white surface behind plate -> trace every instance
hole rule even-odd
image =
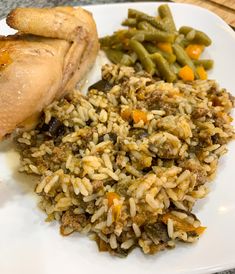
[[[34,185],[31,178],[17,173],[18,157],[11,145],[7,142],[0,145],[0,272],[4,274],[59,274],[66,273],[70,274],[81,273],[92,274],[143,273],[152,274],[156,273],[167,274],[209,273],[228,268],[235,267],[235,186],[234,179],[235,175],[234,161],[235,163],[234,143],[229,146],[230,151],[223,159],[220,165],[219,173],[211,188],[212,190],[208,197],[198,203],[194,210],[208,229],[199,242],[193,245],[182,244],[173,250],[160,253],[154,256],[144,256],[138,249],[131,253],[127,259],[114,258],[105,253],[98,253],[96,244],[85,237],[76,234],[65,238],[59,235],[57,224],[49,224],[44,222],[45,215],[39,211],[36,205],[37,198],[33,193]],[[210,77],[218,80],[221,86],[228,88],[235,96],[235,77],[234,73],[235,61],[235,35],[229,27],[219,18],[213,14],[203,9],[188,5],[170,4],[178,27],[182,25],[189,25],[205,31],[213,39],[213,44],[207,51],[205,56],[215,60],[215,67]],[[126,16],[128,7],[133,7],[154,14],[158,4],[154,3],[132,4],[122,4],[95,6],[88,7],[95,17],[100,35],[110,34],[120,27],[120,23]],[[2,21],[0,25],[1,33],[6,34],[10,32]],[[100,77],[93,72],[92,80]]]

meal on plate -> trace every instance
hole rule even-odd
[[[185,81],[192,81],[195,79],[199,79],[203,80],[207,79],[207,71],[213,67],[213,61],[209,59],[199,59],[205,47],[208,47],[211,43],[211,39],[203,32],[188,26],[182,26],[177,32],[174,20],[168,5],[164,4],[158,7],[159,17],[150,16],[140,11],[132,9],[128,9],[128,18],[122,22],[122,26],[128,26],[129,28],[116,31],[112,36],[107,36],[100,39],[101,47],[106,53],[108,58],[114,63],[123,65],[132,66],[139,70],[143,69],[152,75],[155,75],[168,82],[173,82],[182,79]]]
[[[228,142],[235,137],[230,113],[235,103],[234,97],[225,89],[219,87],[215,80],[207,80],[206,70],[212,68],[213,61],[199,58],[202,52],[212,42],[204,32],[188,27],[182,27],[177,31],[168,5],[160,5],[159,10],[159,17],[153,17],[130,8],[127,19],[122,23],[130,29],[117,31],[113,35],[100,39],[101,47],[114,64],[105,64],[102,68],[102,79],[90,87],[88,93],[84,95],[74,88],[93,64],[99,48],[95,24],[90,13],[80,8],[26,9],[22,8],[12,11],[7,19],[8,24],[21,32],[15,36],[2,38],[0,52],[1,71],[0,76],[0,138],[11,132],[17,127],[24,127],[14,133],[14,139],[21,157],[21,172],[38,175],[38,182],[35,191],[40,197],[40,208],[46,212],[48,221],[57,220],[60,224],[60,233],[65,236],[75,232],[86,234],[92,239],[96,241],[100,251],[107,251],[114,255],[124,257],[136,247],[140,247],[145,254],[153,254],[167,248],[173,248],[180,241],[190,243],[195,242],[206,229],[192,211],[195,202],[208,194],[208,182],[214,178],[220,157],[226,153]]]
[[[7,22],[9,26],[19,31],[16,35],[3,37],[0,38],[0,140],[7,134],[12,132],[16,127],[31,127],[36,120],[43,108],[49,104],[55,99],[60,98],[74,87],[85,75],[94,63],[99,47],[95,22],[89,12],[81,8],[61,7],[44,9],[34,8],[17,8],[10,13],[7,18]]]

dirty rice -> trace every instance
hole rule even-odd
[[[125,256],[137,245],[147,254],[153,254],[161,250],[174,247],[178,241],[193,242],[198,239],[205,229],[192,211],[193,206],[197,200],[206,196],[208,192],[207,182],[214,178],[219,158],[227,152],[226,144],[233,138],[234,134],[231,124],[232,118],[229,114],[234,104],[234,98],[224,89],[220,89],[213,80],[171,84],[155,80],[142,72],[136,73],[132,68],[106,65],[102,69],[102,81],[91,89],[86,97],[77,91],[72,92],[68,97],[55,102],[45,109],[42,119],[36,129],[16,136],[18,147],[22,158],[20,171],[30,174],[37,174],[40,178],[35,191],[41,197],[40,206],[48,216],[46,221],[60,221],[62,235],[68,235],[76,231],[88,235],[97,242],[100,251],[109,251],[112,255]]]

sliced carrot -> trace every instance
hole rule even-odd
[[[173,53],[172,47],[171,43],[165,42],[159,42],[158,44],[157,42],[157,47],[163,51],[169,53]]]
[[[195,232],[199,235],[201,235],[206,229],[206,227],[199,226],[201,227],[197,227],[195,230]]]
[[[194,73],[192,69],[187,65],[183,67],[179,70],[178,74],[181,79],[185,81],[193,81],[194,79]]]
[[[121,116],[124,120],[128,121],[131,120],[132,116],[132,110],[128,108],[122,111],[121,112]]]
[[[111,207],[113,204],[113,200],[116,199],[120,199],[120,197],[117,193],[113,192],[109,192],[106,194],[108,201],[108,207]]]
[[[200,79],[202,80],[206,80],[207,78],[207,73],[203,66],[198,66],[196,69],[196,70],[198,74]]]
[[[175,223],[175,227],[180,230],[182,230],[186,232],[193,231],[195,230],[195,227],[192,225],[188,223],[187,223],[176,216],[170,213],[167,213],[163,215],[162,220],[166,225],[168,221],[168,219],[169,219],[173,220]]]
[[[132,117],[134,121],[134,123],[137,123],[141,121],[141,120],[145,123],[147,123],[148,119],[147,121],[147,113],[143,111],[136,109],[137,110],[133,110],[132,113]]]
[[[112,212],[113,216],[113,220],[116,221],[119,219],[121,212],[121,207],[123,207],[119,204],[120,205],[115,205],[113,208]]]
[[[199,59],[200,56],[204,49],[204,46],[202,45],[195,44],[192,44],[188,45],[186,49],[185,48],[186,52],[190,58],[195,60]]]

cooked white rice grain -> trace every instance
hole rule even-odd
[[[171,238],[175,237],[174,236],[174,227],[172,219],[168,218],[167,224],[167,228],[168,236]]]
[[[116,249],[118,245],[117,246],[117,242],[115,234],[112,233],[110,237],[109,244],[110,242],[110,246],[112,249]]]
[[[141,231],[139,227],[136,223],[133,223],[132,227],[137,238],[139,238],[141,235]]]
[[[157,209],[161,206],[160,205],[159,201],[155,200],[153,196],[154,195],[148,194],[146,194],[146,201],[153,209]]]
[[[105,213],[105,206],[101,206],[103,207],[99,208],[91,218],[91,222],[93,223],[100,217]]]
[[[136,204],[134,198],[129,198],[130,211],[130,215],[131,217],[135,217],[136,215]]]
[[[132,239],[130,239],[126,241],[121,244],[121,248],[124,249],[128,249],[134,244],[134,240]]]
[[[51,179],[46,185],[44,188],[44,192],[47,193],[50,191],[53,186],[57,183],[59,179],[59,175],[54,175]]]

